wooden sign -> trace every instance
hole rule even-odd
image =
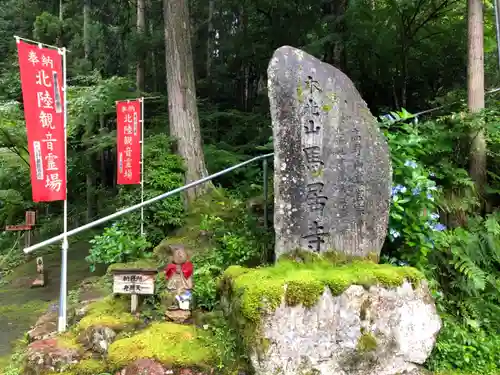
[[[25,231],[30,230],[33,228],[29,225],[23,224],[19,225],[7,225],[5,228],[6,231]]]
[[[131,307],[132,314],[136,311],[138,302],[137,295],[154,295],[155,280],[157,272],[157,269],[117,269],[112,271],[113,275],[113,293],[118,294],[129,294],[132,296]]]
[[[36,215],[35,211],[26,211],[25,216],[25,224],[30,226],[34,226],[35,225]]]

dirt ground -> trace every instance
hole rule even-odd
[[[24,333],[34,324],[38,317],[49,309],[58,309],[60,282],[60,251],[49,255],[44,255],[44,266],[47,271],[47,285],[42,288],[30,288],[32,282],[36,276],[36,268],[35,259],[19,267],[11,274],[6,277],[7,284],[0,286],[0,325],[2,334],[0,336],[0,359],[4,360],[11,354],[13,342],[23,337]],[[68,290],[74,288],[83,280],[89,276],[93,276],[85,259],[88,253],[88,245],[76,244],[68,250]]]

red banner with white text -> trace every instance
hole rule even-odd
[[[139,99],[138,100],[120,101],[116,103],[117,111],[117,166],[118,170],[117,177],[117,184],[141,184],[141,168],[140,164],[141,160],[141,103]]]
[[[28,148],[30,156],[30,165],[33,202],[44,202],[66,200],[66,170],[64,114],[62,54],[56,49],[43,48],[36,44],[32,44],[19,40],[17,42],[24,110],[27,132]]]

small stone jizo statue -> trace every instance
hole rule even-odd
[[[39,256],[36,260],[36,268],[37,274],[38,274],[36,278],[32,283],[32,287],[41,287],[45,286],[45,274],[44,269],[43,258]]]
[[[170,310],[190,310],[191,295],[191,291],[193,287],[192,274],[193,276],[193,264],[188,260],[188,256],[183,246],[172,246],[172,262],[166,266],[165,273],[167,280],[167,291],[172,295],[171,304],[167,308]]]

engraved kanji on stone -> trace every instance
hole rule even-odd
[[[318,146],[311,146],[303,149],[306,158],[306,162],[308,167],[310,170],[315,172],[319,170],[324,164],[321,157],[321,148]]]
[[[319,224],[317,220],[315,220],[308,226],[308,234],[301,237],[308,241],[308,248],[317,252],[320,252],[321,244],[325,242],[323,237],[328,235],[328,233],[324,231],[324,227]]]
[[[319,106],[316,101],[312,98],[308,98],[306,105],[306,108],[309,116],[313,116],[317,117],[320,115],[320,111]]]
[[[319,132],[321,128],[320,126],[315,124],[314,120],[308,120],[306,124],[304,126],[306,135],[307,134],[315,133],[315,134],[319,133]]]
[[[312,183],[307,185],[306,199],[308,207],[313,211],[320,211],[322,215],[326,203],[328,199],[328,197],[324,195],[319,195],[323,192],[324,183],[320,182],[315,182],[317,183]]]
[[[323,91],[317,80],[316,80],[311,76],[307,76],[306,82],[306,86],[309,91],[311,94],[316,91],[320,91],[319,92]]]

